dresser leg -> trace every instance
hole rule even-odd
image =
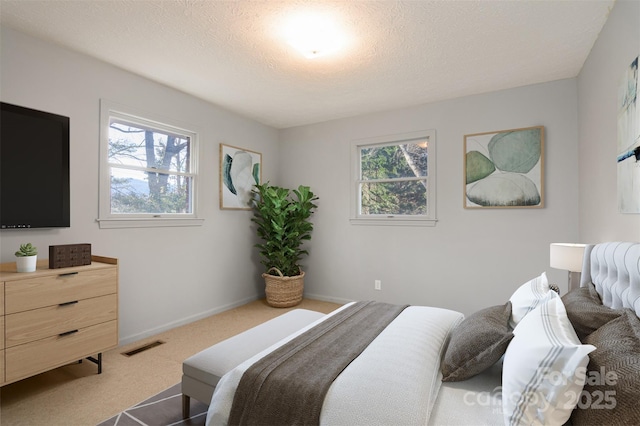
[[[101,374],[102,372],[102,353],[98,353],[98,355],[97,359],[93,357],[87,357],[87,361],[88,360],[95,363],[98,367],[98,374]]]

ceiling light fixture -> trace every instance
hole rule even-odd
[[[307,58],[312,59],[332,53],[343,47],[345,43],[345,39],[344,35],[337,26],[334,20],[327,16],[309,13],[307,14],[300,14],[292,16],[288,23],[285,25],[284,34],[287,43],[303,54]]]

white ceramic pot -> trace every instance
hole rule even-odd
[[[23,257],[16,256],[16,260],[17,272],[32,272],[36,271],[37,255],[32,256],[21,256]]]

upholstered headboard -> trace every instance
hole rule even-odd
[[[581,286],[586,286],[590,281],[594,284],[602,299],[604,305],[614,308],[628,308],[634,310],[640,318],[640,243],[634,242],[609,242],[593,245],[589,245],[585,248],[583,266],[581,278]]]

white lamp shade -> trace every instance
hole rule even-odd
[[[555,243],[550,244],[550,265],[552,268],[566,270],[572,272],[582,272],[582,267],[584,254],[585,244]]]

